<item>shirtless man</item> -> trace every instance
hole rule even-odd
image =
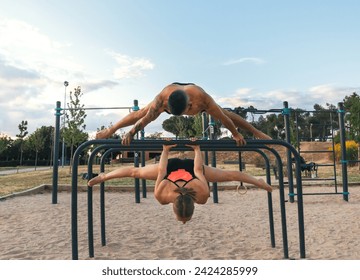
[[[233,138],[238,145],[245,145],[246,142],[243,136],[237,131],[237,127],[241,128],[253,134],[256,138],[263,139],[271,139],[269,136],[258,130],[245,120],[238,115],[222,108],[215,102],[213,98],[200,87],[191,83],[174,83],[167,86],[157,95],[153,101],[143,108],[137,111],[133,111],[109,128],[99,131],[96,136],[96,139],[101,139],[108,138],[119,129],[127,126],[134,125],[128,133],[126,133],[122,140],[122,145],[129,145],[134,135],[148,124],[156,119],[161,113],[166,112],[175,115],[195,115],[202,112],[206,112],[214,118],[220,121],[232,134]]]

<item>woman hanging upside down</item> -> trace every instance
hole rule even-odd
[[[166,204],[173,203],[173,210],[178,220],[185,223],[191,219],[194,211],[194,203],[205,204],[210,196],[210,192],[208,182],[240,181],[254,185],[271,193],[272,189],[264,180],[255,178],[239,171],[225,170],[204,165],[200,148],[198,145],[186,145],[194,149],[194,160],[190,159],[168,158],[169,152],[171,148],[176,146],[176,144],[172,145],[163,145],[163,150],[158,164],[154,164],[141,167],[125,167],[106,173],[102,173],[88,182],[88,186],[92,186],[111,179],[128,177],[151,180],[155,180],[154,195],[160,204]]]

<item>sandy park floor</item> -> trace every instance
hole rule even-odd
[[[184,225],[176,220],[170,205],[160,206],[150,191],[147,199],[141,199],[141,203],[135,203],[134,192],[106,192],[106,213],[107,245],[103,247],[100,240],[99,192],[94,191],[94,229],[95,259],[226,259],[247,259],[252,260],[283,259],[279,199],[278,189],[273,192],[276,246],[272,249],[270,241],[266,191],[253,189],[242,195],[233,190],[219,191],[219,204],[214,204],[211,197],[206,205],[197,206],[192,220]],[[71,259],[71,232],[70,209],[71,193],[62,191],[58,195],[58,204],[51,204],[51,193],[46,191],[41,194],[29,195],[10,198],[0,201],[0,259],[5,260],[23,259],[48,260],[64,260]],[[340,195],[304,195],[305,239],[307,259],[326,260],[342,259],[341,260],[360,259],[360,244],[358,240],[360,233],[360,186],[351,186],[350,191],[349,202],[345,202]],[[79,259],[88,259],[87,230],[87,199],[86,192],[78,192]],[[286,203],[289,249],[289,258],[300,259],[297,213],[296,203]],[[304,188],[304,192],[333,192],[334,188],[313,186]]]

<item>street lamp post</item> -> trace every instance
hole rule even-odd
[[[63,108],[64,106],[63,115],[63,129],[65,128],[66,118],[65,110],[66,108],[66,87],[70,84],[66,81],[64,81],[65,90],[64,95],[64,104]],[[65,140],[63,135],[62,148],[62,167],[64,167],[65,155]]]

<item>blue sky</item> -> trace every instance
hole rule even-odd
[[[54,125],[54,108],[57,100],[63,102],[65,90],[64,81],[68,81],[67,93],[80,85],[84,94],[82,101],[86,107],[132,106],[134,99],[138,99],[140,107],[146,105],[166,85],[173,82],[193,82],[204,88],[222,107],[253,106],[259,109],[282,108],[283,101],[288,101],[291,108],[311,109],[315,102],[324,106],[328,103],[336,104],[356,90],[359,94],[360,82],[360,2],[347,0],[337,1],[289,1],[195,0],[191,1],[139,0],[98,1],[90,0],[57,1],[53,0],[0,0],[0,133],[15,136],[18,132],[18,124],[23,120],[28,120],[30,133],[42,125]],[[129,112],[125,110],[88,111],[87,128],[90,133],[102,125],[107,126]],[[147,127],[146,132],[161,131],[161,122],[168,116],[164,116]]]

